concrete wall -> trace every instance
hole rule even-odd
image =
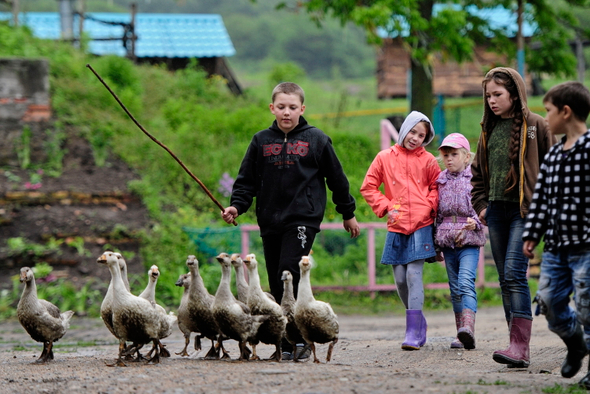
[[[0,58],[0,166],[8,165],[13,166],[18,165],[17,149],[21,144],[22,131],[25,126],[29,127],[31,131],[30,147],[32,161],[36,162],[44,156],[42,144],[45,139],[45,129],[49,127],[51,115],[49,83],[49,62],[45,59]]]

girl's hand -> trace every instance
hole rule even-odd
[[[475,230],[476,228],[476,223],[474,219],[470,217],[468,219],[467,217],[467,222],[463,228],[466,230]]]
[[[479,213],[478,217],[481,223],[485,226],[487,226],[487,221],[486,223],[485,216],[487,211],[487,207],[486,209],[484,209]]]

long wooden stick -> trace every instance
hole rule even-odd
[[[92,67],[89,63],[85,66],[88,67],[105,87],[111,94],[131,119],[141,130],[145,134],[156,143],[168,152],[180,165],[201,187],[213,202],[223,211],[226,210],[215,197],[211,193],[203,183],[203,182],[196,177],[185,165],[169,148],[159,141],[153,136],[138,122],[108,85]],[[234,219],[233,223],[236,227],[237,225]]]

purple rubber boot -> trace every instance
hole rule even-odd
[[[404,342],[402,344],[401,348],[405,350],[418,350],[426,343],[426,321],[421,310],[414,310],[408,309],[406,312],[406,333]]]

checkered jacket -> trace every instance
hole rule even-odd
[[[526,220],[523,238],[539,241],[545,233],[545,251],[556,252],[560,249],[575,247],[590,247],[590,129],[578,139],[573,148],[566,152],[563,151],[565,137],[551,148],[541,165],[533,197]]]

